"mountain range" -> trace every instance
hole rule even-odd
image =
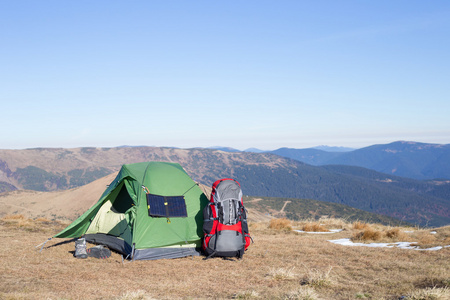
[[[334,148],[324,148],[326,151],[316,148],[297,149],[289,148],[281,148],[270,152],[278,155],[294,159],[309,164],[317,166],[328,165],[345,165],[362,167],[388,174],[422,180],[439,178],[444,179],[450,179],[450,145],[438,144],[432,144],[413,142],[399,141],[388,144],[376,145],[350,151],[330,151]]]
[[[76,188],[119,170],[122,164],[146,161],[164,161],[180,163],[194,180],[209,186],[217,179],[231,176],[241,183],[245,195],[304,199],[311,199],[343,204],[370,212],[389,216],[415,224],[435,226],[450,224],[450,180],[432,180],[424,181],[391,175],[360,167],[337,165],[315,166],[271,153],[239,152],[229,152],[211,149],[184,149],[153,147],[118,147],[114,148],[42,148],[19,150],[0,150],[0,191],[5,193],[16,190],[55,191]]]

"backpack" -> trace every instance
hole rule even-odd
[[[243,205],[242,192],[240,185],[236,180],[228,178],[215,181],[212,187],[210,202],[203,210],[204,220],[203,230],[204,236],[202,247],[207,256],[205,259],[212,257],[235,257],[242,258],[245,250],[247,250],[251,240],[249,233],[247,221],[247,212]]]

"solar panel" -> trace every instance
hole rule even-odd
[[[151,194],[147,194],[148,214],[152,217],[167,217],[165,218],[174,217],[187,217],[186,203],[185,202],[184,196],[163,196]]]

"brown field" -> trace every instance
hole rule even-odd
[[[103,260],[92,258],[82,260],[73,257],[74,241],[59,239],[49,241],[41,254],[35,246],[41,243],[64,227],[62,222],[42,218],[33,220],[23,216],[9,215],[0,219],[0,299],[220,299],[400,299],[450,299],[450,248],[434,251],[421,251],[385,248],[347,247],[330,243],[329,239],[348,238],[369,227],[380,231],[393,241],[398,238],[406,238],[395,229],[370,225],[360,229],[353,229],[353,224],[346,224],[339,220],[335,222],[344,231],[330,235],[299,234],[288,230],[281,223],[279,229],[271,229],[268,222],[251,223],[250,229],[254,242],[241,260],[225,260],[217,258],[204,261],[201,256],[168,260],[123,262],[120,255],[113,253],[111,257]],[[432,244],[446,243],[450,234],[450,228],[438,229]],[[419,234],[417,230],[407,237],[426,235],[426,230]],[[332,227],[333,219],[322,223],[327,228]],[[292,227],[304,225],[299,222]]]

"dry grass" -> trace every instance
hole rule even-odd
[[[1,220],[1,222],[5,225],[9,227],[13,227],[20,228],[27,230],[32,231],[38,230],[40,226],[36,226],[41,222],[35,222],[31,219],[29,219],[22,215],[5,215]]]
[[[293,291],[291,291],[287,293],[282,297],[281,296],[282,299],[293,300],[318,300],[320,299],[317,294],[315,290],[312,288],[307,286],[303,286]]]
[[[435,230],[435,234],[430,234],[430,230],[420,229],[422,230],[416,230],[410,233],[409,234],[414,241],[418,242],[418,245],[423,248],[433,247],[441,245],[450,245],[450,225],[445,227],[439,228]]]
[[[0,225],[3,225],[8,228],[18,228],[22,229],[26,231],[37,232],[51,232],[55,226],[63,227],[68,225],[67,223],[58,221],[52,221],[45,218],[38,218],[35,220],[26,217],[20,214],[16,215],[7,215],[0,219]]]
[[[17,216],[0,219],[0,299],[115,299],[119,300],[138,299],[335,299],[397,299],[403,296],[407,299],[448,299],[450,284],[450,270],[449,266],[450,248],[434,251],[421,251],[340,246],[328,242],[330,235],[299,235],[283,230],[269,229],[269,222],[249,226],[255,243],[250,246],[243,259],[233,261],[216,258],[205,261],[200,257],[167,260],[123,262],[121,256],[114,252],[110,258],[103,260],[89,258],[84,260],[73,258],[74,241],[55,239],[47,243],[42,253],[34,247],[63,228],[62,224],[38,220],[30,220]],[[437,229],[436,239],[442,241],[446,238],[448,229]],[[347,230],[334,235],[333,238],[349,237],[353,232]],[[214,288],[205,288],[205,284],[219,277],[221,284],[214,284]],[[23,223],[36,228],[45,227],[47,230],[27,230]]]
[[[250,291],[246,291],[238,293],[231,298],[235,299],[256,299],[260,298],[258,293],[257,292],[253,290],[248,290]]]
[[[369,226],[368,224],[360,221],[357,221],[352,224],[352,229],[357,230],[363,230],[368,228]]]
[[[300,229],[307,232],[329,232],[330,229],[342,229],[346,230],[350,229],[348,222],[343,219],[339,218],[322,217],[317,220],[313,219],[303,220],[295,222],[293,227]]]
[[[50,223],[53,221],[48,219],[49,218],[40,217],[38,218],[35,219],[35,220],[40,223]]]
[[[26,220],[25,216],[24,216],[21,214],[17,214],[15,215],[7,215],[2,218],[2,220],[7,222],[10,221],[10,222]]]
[[[353,234],[352,241],[365,241],[372,242],[374,241],[379,242],[381,241],[383,236],[383,232],[370,228],[366,228],[366,229],[362,231],[356,232]]]
[[[329,232],[329,230],[323,225],[318,222],[314,222],[312,223],[308,223],[304,225],[303,224],[302,230],[308,232]]]
[[[433,300],[446,299],[450,299],[450,289],[448,288],[438,288],[434,287],[432,288],[426,288],[428,289],[414,291],[408,294],[404,299],[407,300]]]
[[[329,229],[347,229],[349,228],[349,224],[345,219],[339,218],[322,217],[317,221],[324,226]]]
[[[271,229],[283,231],[292,231],[292,228],[291,221],[285,218],[280,218],[282,219],[271,219],[269,223],[269,228]]]
[[[146,291],[142,290],[136,290],[134,291],[128,291],[124,293],[120,296],[113,299],[117,300],[151,300],[156,299],[146,295]]]
[[[276,280],[292,280],[296,278],[298,276],[297,275],[294,271],[295,267],[290,267],[292,268],[272,268],[267,275],[268,276],[273,279]]]
[[[258,222],[256,223],[249,223],[249,228],[250,232],[256,231],[267,230],[269,228],[270,224],[270,222]]]
[[[392,239],[404,241],[410,238],[411,237],[404,232],[404,231],[399,228],[393,228],[386,230],[384,233],[387,238]]]
[[[354,231],[351,240],[358,242],[386,242],[390,243],[399,242],[413,242],[421,248],[427,248],[450,245],[450,226],[443,227],[436,230],[436,231],[433,235],[430,229],[412,230],[408,230],[405,228],[393,227],[395,228],[386,227],[379,225],[373,225],[362,223],[355,226],[354,222],[353,227],[354,229],[363,229]]]
[[[309,269],[307,273],[302,279],[301,282],[302,285],[308,285],[314,287],[323,287],[332,285],[332,278],[330,274],[332,269],[331,265],[328,270],[314,269]]]

